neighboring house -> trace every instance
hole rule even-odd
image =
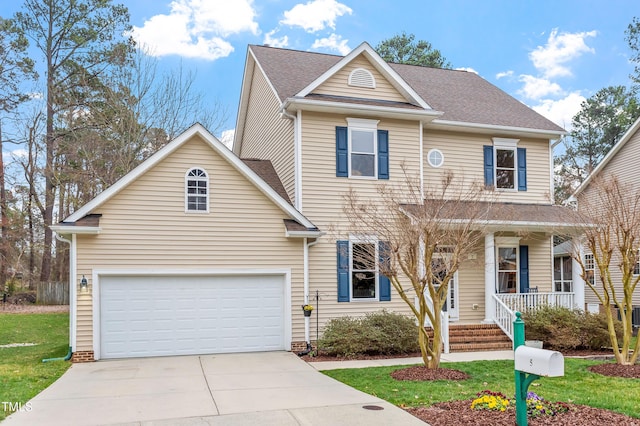
[[[552,145],[565,131],[474,73],[387,63],[365,42],[345,57],[249,45],[232,152],[197,124],[53,229],[71,243],[71,343],[75,360],[139,356],[271,350],[301,350],[311,339],[310,318],[304,316],[300,305],[313,303],[319,331],[330,318],[370,313],[383,309],[406,313],[410,311],[378,269],[376,254],[368,267],[353,261],[353,254],[377,248],[349,233],[343,213],[343,195],[351,189],[373,198],[380,183],[404,183],[403,167],[427,185],[451,170],[467,182],[480,181],[500,200],[488,209],[484,244],[462,265],[451,287],[447,310],[449,321],[461,324],[499,323],[507,333],[516,308],[539,301],[584,307],[584,287],[574,277],[572,289],[553,287],[553,234],[579,229],[565,208],[553,205]],[[538,290],[533,300],[530,289]]]
[[[639,191],[638,182],[640,182],[640,143],[640,117],[611,149],[589,176],[578,188],[572,196],[572,200],[577,202],[578,208],[585,203],[582,201],[586,199],[595,200],[594,193],[599,190],[593,182],[597,179],[602,178],[615,177],[624,184],[634,184],[633,191]],[[595,283],[598,278],[598,273],[593,255],[585,249],[584,256],[584,263],[591,280]],[[589,311],[598,311],[600,303],[595,294],[589,288],[584,295]],[[611,262],[612,267],[610,271],[613,282],[621,283],[621,271],[615,265],[619,264],[619,259],[613,258]],[[640,306],[640,289],[636,289],[632,298],[633,304]],[[640,275],[640,262],[636,266],[636,270]],[[622,295],[621,285],[615,288]],[[640,327],[640,311],[637,322]]]

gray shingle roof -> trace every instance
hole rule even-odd
[[[540,130],[554,132],[563,132],[563,129],[495,86],[474,73],[462,71],[397,64],[389,64],[392,69],[435,110],[445,113],[439,120]],[[282,102],[298,93],[341,60],[341,56],[252,45],[250,48]]]

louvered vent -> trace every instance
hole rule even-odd
[[[348,84],[351,86],[361,87],[368,88],[375,88],[375,79],[373,75],[368,70],[361,68],[353,70],[349,76]]]

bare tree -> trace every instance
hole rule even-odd
[[[584,223],[593,224],[583,229],[584,234],[583,243],[585,253],[589,255],[588,261],[580,253],[577,247],[572,255],[580,265],[582,278],[604,307],[608,325],[609,334],[616,362],[625,365],[632,365],[637,361],[640,354],[640,339],[636,340],[635,347],[631,348],[632,336],[632,299],[640,278],[640,256],[640,190],[629,184],[623,184],[614,176],[603,178],[596,178],[578,200],[578,209]],[[616,309],[621,315],[623,333],[621,346],[618,340],[614,324]]]
[[[378,186],[378,196],[375,200],[363,199],[353,190],[346,195],[344,210],[349,221],[349,233],[383,242],[380,257],[379,272],[389,278],[394,288],[416,318],[418,325],[419,344],[424,364],[429,368],[439,367],[442,348],[442,332],[441,313],[447,300],[449,285],[463,260],[467,260],[469,254],[477,249],[484,238],[484,221],[491,205],[483,185],[466,183],[445,172],[439,186],[422,190],[418,180],[406,176],[406,183],[401,186],[384,185]],[[371,253],[353,253],[354,262],[366,263]],[[430,324],[434,331],[431,339],[425,329],[424,324]]]

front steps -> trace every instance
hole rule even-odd
[[[450,352],[494,351],[501,350],[511,350],[513,347],[513,343],[505,333],[495,324],[450,324],[449,329]],[[430,336],[432,336],[432,329],[426,328]]]

